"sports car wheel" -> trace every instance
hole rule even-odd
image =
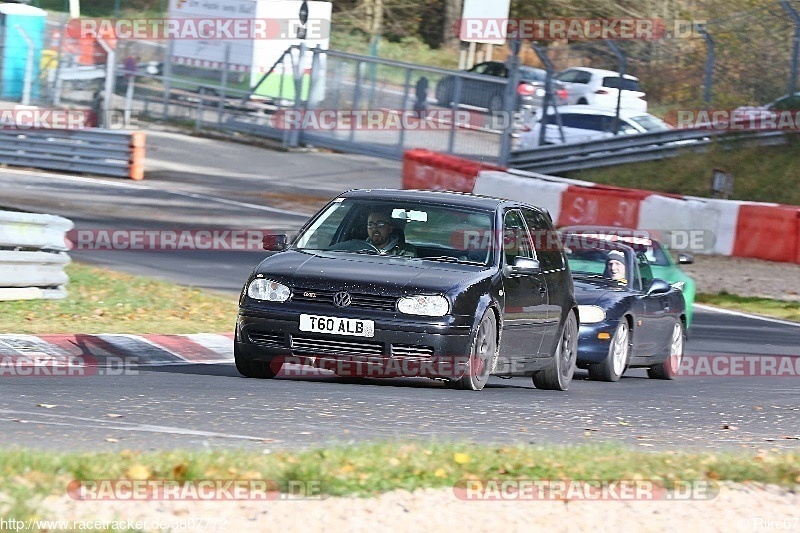
[[[275,378],[282,366],[282,361],[278,358],[269,363],[258,361],[246,360],[240,354],[238,346],[234,343],[234,358],[236,367],[240,374],[248,378],[269,379]]]
[[[656,379],[664,379],[671,380],[677,377],[683,359],[685,343],[685,331],[683,323],[679,319],[674,326],[671,338],[670,347],[670,355],[663,363],[649,367],[647,371],[648,377]]]
[[[614,333],[610,343],[608,355],[604,361],[600,363],[590,365],[588,370],[590,379],[603,381],[614,382],[618,381],[626,369],[629,360],[631,347],[629,326],[626,320],[622,318]]]
[[[492,310],[486,310],[478,326],[470,352],[468,367],[465,373],[455,384],[457,388],[464,390],[480,390],[485,386],[494,364],[497,353],[496,321]]]
[[[570,311],[563,329],[550,367],[536,373],[531,377],[536,388],[550,390],[567,390],[573,377],[576,366],[578,328],[576,319],[574,314]]]

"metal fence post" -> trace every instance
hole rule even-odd
[[[618,89],[618,93],[613,135],[617,135],[619,131],[620,119],[621,98],[624,82],[624,76],[626,72],[627,60],[626,56],[616,44],[611,40],[606,39],[605,41],[619,61],[619,77],[620,81]]]
[[[115,51],[107,44],[103,38],[98,36],[97,41],[107,54],[106,71],[105,77],[103,107],[103,127],[107,129],[111,128],[111,119],[110,114],[111,106],[111,102],[114,93],[115,71]]]
[[[514,122],[513,117],[517,107],[517,92],[519,84],[519,68],[521,61],[519,55],[521,44],[520,39],[514,39],[510,43],[512,53],[508,58],[506,64],[508,71],[508,83],[505,89],[505,95],[503,109],[506,119],[501,138],[499,158],[499,165],[503,166],[507,166],[509,161],[513,136]]]
[[[174,51],[174,40],[170,39],[167,44],[166,56],[164,60],[163,75],[163,84],[164,92],[162,101],[163,105],[163,113],[162,117],[165,122],[168,118],[168,114],[170,97],[172,70],[172,59]]]
[[[541,123],[539,133],[538,145],[541,146],[545,143],[548,109],[549,105],[553,107],[561,141],[564,144],[565,139],[561,117],[557,105],[553,96],[552,83],[552,77],[554,69],[553,65],[548,56],[545,49],[536,43],[532,43],[531,46],[546,69],[545,88],[545,95],[543,99],[541,119]]]
[[[794,25],[793,43],[788,94],[793,96],[796,90],[796,85],[798,66],[798,55],[800,52],[800,16],[797,11],[793,8],[787,0],[779,0],[780,5],[789,13],[792,18]]]
[[[52,102],[54,106],[60,105],[60,98],[62,86],[62,82],[61,78],[63,57],[63,47],[67,25],[67,20],[66,16],[63,16],[59,35],[57,55],[57,59]]]
[[[31,90],[33,74],[35,43],[30,38],[24,30],[21,25],[16,25],[16,28],[19,32],[26,43],[28,48],[27,52],[25,72],[23,82],[22,99],[21,101],[22,105],[30,105]]]
[[[695,26],[697,30],[706,42],[707,52],[707,58],[705,68],[705,73],[703,89],[703,99],[706,105],[710,105],[711,93],[711,89],[713,81],[713,70],[715,62],[715,42],[709,34],[704,26],[699,24]]]
[[[222,72],[221,87],[221,94],[219,95],[218,108],[217,128],[220,129],[222,122],[222,117],[224,110],[226,101],[228,70],[230,66],[230,43],[225,43],[224,63]]]

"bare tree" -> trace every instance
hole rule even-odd
[[[445,0],[444,22],[443,33],[443,43],[445,47],[451,48],[455,48],[460,42],[456,28],[456,24],[462,15],[463,9],[463,0]]]

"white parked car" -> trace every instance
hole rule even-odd
[[[616,109],[619,91],[621,87],[622,91],[620,103],[621,108],[630,109],[646,113],[647,109],[646,93],[641,89],[638,78],[626,74],[621,79],[618,72],[608,70],[584,67],[573,67],[562,71],[553,77],[567,86],[568,98],[568,104],[590,105],[594,107],[608,109]]]
[[[564,137],[564,143],[575,143],[614,137],[616,111],[583,105],[558,106]],[[518,137],[517,149],[521,150],[539,147],[539,137],[543,121],[546,125],[544,144],[561,144],[562,141],[555,112],[551,107],[545,121],[541,120],[541,109],[532,121],[524,125]],[[659,118],[644,112],[621,109],[618,134],[623,135],[663,131],[674,129]]]

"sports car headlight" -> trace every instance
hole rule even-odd
[[[581,323],[588,324],[597,323],[603,321],[605,318],[605,311],[601,307],[592,305],[579,305],[578,308]]]
[[[261,300],[277,302],[282,302],[287,300],[291,293],[289,287],[271,280],[260,278],[256,278],[250,282],[247,293],[250,298]]]
[[[449,310],[449,304],[447,299],[440,295],[416,295],[414,296],[399,298],[397,307],[400,312],[407,314],[429,316],[445,316]]]

